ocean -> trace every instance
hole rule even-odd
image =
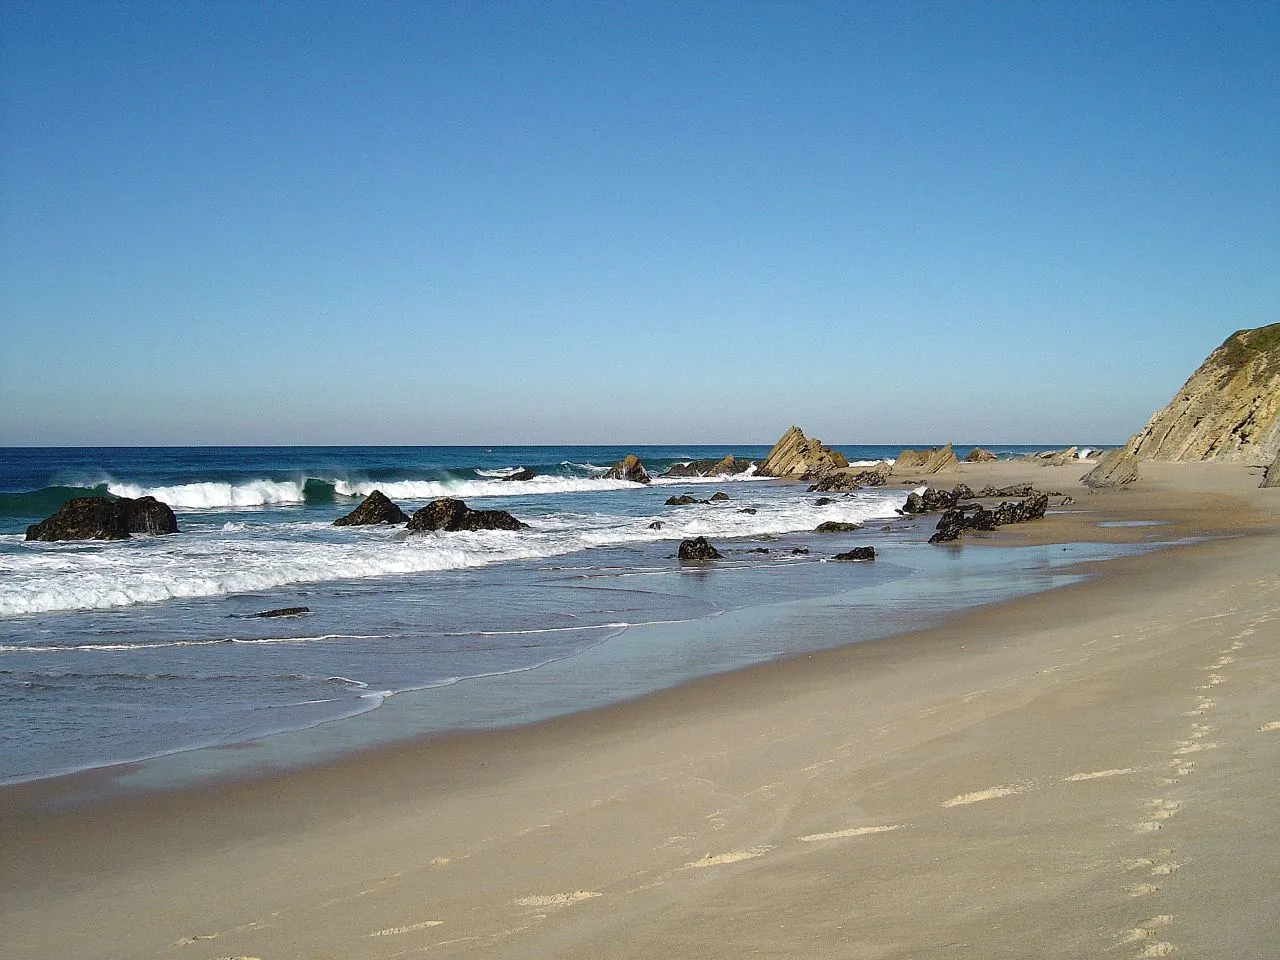
[[[396,737],[516,724],[616,701],[747,664],[900,632],[965,606],[1071,582],[1077,562],[1115,555],[1119,548],[1096,545],[970,550],[929,547],[929,524],[895,522],[907,490],[871,487],[821,505],[799,485],[748,476],[635,483],[601,479],[608,466],[633,451],[655,478],[673,464],[726,455],[762,458],[767,446],[0,448],[0,784],[163,757],[188,756],[204,748],[257,744],[279,765]],[[51,514],[66,499],[93,493],[157,497],[175,509],[181,533],[111,542],[40,543],[24,541],[25,527]],[[336,527],[332,524],[376,488],[411,512],[438,496],[459,497],[473,507],[505,509],[529,525],[527,530],[410,534],[401,527]],[[674,557],[680,539],[706,535],[726,556],[715,564],[681,565]],[[893,457],[900,446],[837,446],[853,462]],[[875,563],[827,563],[835,553],[863,543],[877,547]],[[820,535],[813,529],[827,519],[865,523],[858,532]],[[689,491],[702,501],[718,489],[730,500],[668,507],[666,498]],[[307,607],[305,615],[265,619],[255,614],[284,607]],[[232,768],[243,752],[225,751],[211,767]],[[502,480],[521,466],[538,474],[532,481]],[[1040,448],[989,446],[1006,457]]]

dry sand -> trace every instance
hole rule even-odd
[[[970,612],[939,628],[715,677],[631,703],[513,731],[402,745],[288,776],[44,813],[34,807],[64,787],[54,782],[0,791],[0,923],[6,958],[170,958],[613,957],[1067,958],[1159,956],[1273,958],[1280,952],[1280,490],[1257,491],[1257,472],[1233,466],[1146,465],[1139,488],[1091,496],[1076,485],[1081,467],[971,466],[934,482],[1000,483],[1026,479],[1077,497],[1068,511],[994,535],[999,539],[1218,538],[1106,564],[1083,584]],[[1167,520],[1162,526],[1098,527],[1100,520]],[[983,549],[970,538],[946,549]]]

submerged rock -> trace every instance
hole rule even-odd
[[[645,484],[649,484],[651,480],[642,463],[635,454],[628,454],[616,463],[603,475],[603,479],[618,479]]]
[[[682,540],[679,546],[678,558],[683,561],[706,561],[720,559],[722,556],[718,550],[708,542],[706,538],[701,536],[696,538]]]
[[[833,559],[837,561],[864,561],[876,559],[876,553],[873,546],[860,546],[853,548],[847,552],[835,555]]]
[[[179,532],[174,513],[168,505],[149,496],[138,498],[78,497],[69,500],[47,519],[27,527],[25,539],[29,541],[108,540],[128,539],[134,533],[161,535]]]
[[[407,523],[410,518],[403,510],[378,490],[373,490],[361,504],[348,514],[334,521],[334,526],[346,526]]]
[[[499,479],[503,481],[522,482],[534,479],[537,475],[535,471],[527,468],[521,467],[513,473]]]
[[[277,618],[298,616],[310,613],[309,607],[304,606],[280,608],[253,613],[249,616],[256,618]]]
[[[729,495],[722,491],[718,491],[711,496],[709,502],[723,502],[728,501],[731,499]]]
[[[498,510],[472,510],[462,501],[451,498],[439,498],[418,510],[408,521],[407,529],[413,531],[441,531],[446,532],[492,530],[515,531],[528,528],[528,524],[519,521],[506,511]]]
[[[697,504],[707,502],[698,499],[687,493],[682,495],[669,497],[664,503],[665,505],[676,506]]]

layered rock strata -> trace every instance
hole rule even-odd
[[[757,475],[776,478],[793,477],[809,474],[816,476],[849,466],[846,458],[841,454],[826,447],[816,438],[809,438],[794,424],[780,438],[757,468]]]

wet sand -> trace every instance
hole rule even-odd
[[[0,791],[0,920],[7,957],[141,958],[640,957],[1273,957],[1280,935],[1280,619],[1280,490],[1257,490],[1260,472],[1235,466],[1145,464],[1134,488],[1091,495],[1075,482],[1084,468],[997,463],[932,478],[935,485],[1032,482],[1076,499],[1045,519],[994,533],[992,543],[1213,538],[1100,565],[1092,579],[1057,591],[980,608],[933,629],[712,677],[636,701],[519,729],[414,742],[374,751],[300,773],[51,810],[70,785],[55,780]],[[980,536],[937,549],[983,549]]]

